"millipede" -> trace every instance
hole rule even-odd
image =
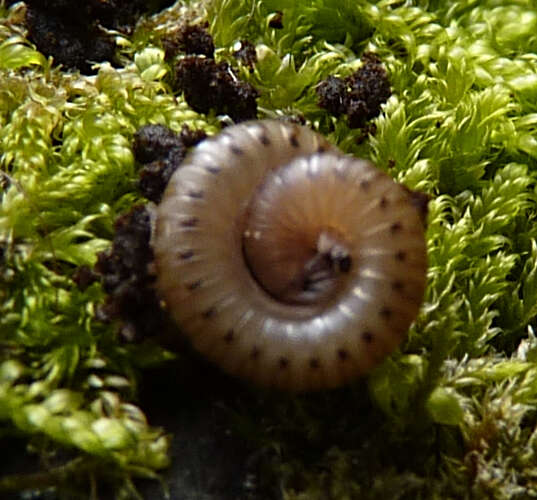
[[[345,155],[321,135],[304,126],[276,120],[258,120],[231,126],[196,146],[173,175],[156,210],[152,244],[154,250],[157,292],[182,333],[188,337],[194,348],[229,373],[259,385],[294,391],[309,391],[339,386],[369,372],[402,343],[420,308],[426,284],[425,197],[396,182],[369,161]]]

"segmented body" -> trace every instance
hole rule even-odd
[[[402,342],[422,303],[427,263],[423,216],[411,192],[367,161],[345,156],[323,138],[306,127],[266,119],[233,126],[197,146],[172,177],[157,211],[153,243],[157,273],[157,289],[168,309],[195,348],[229,372],[261,385],[299,391],[335,387],[369,371]]]

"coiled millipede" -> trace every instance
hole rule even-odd
[[[369,371],[402,342],[422,303],[427,265],[423,208],[415,201],[420,197],[392,179],[369,162],[344,155],[317,133],[299,125],[264,119],[232,126],[197,146],[171,178],[157,211],[153,240],[158,291],[170,313],[196,349],[226,371],[265,386],[301,391],[335,387]]]

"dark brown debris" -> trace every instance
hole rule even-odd
[[[319,106],[325,109],[334,116],[346,115],[350,128],[361,128],[366,126],[367,122],[380,114],[381,105],[386,102],[391,94],[390,86],[387,74],[378,56],[372,53],[364,53],[362,56],[363,64],[355,73],[344,79],[330,75],[317,86],[317,92]]]
[[[160,202],[164,191],[172,175],[184,159],[184,155],[181,150],[173,149],[167,157],[152,162],[145,165],[140,171],[140,177],[138,186],[143,196],[156,203]]]
[[[330,75],[317,86],[317,93],[319,106],[325,109],[336,117],[347,112],[348,102],[347,86],[346,81],[340,78]]]
[[[113,35],[107,33],[105,29],[113,29],[129,35],[137,19],[141,14],[148,11],[147,2],[143,0],[83,0],[75,2],[70,0],[26,0],[26,22],[29,38],[45,56],[53,56],[55,64],[61,64],[67,69],[77,69],[86,75],[94,72],[91,66],[93,62],[109,61],[117,65],[115,54],[116,47]],[[154,10],[171,4],[171,0],[154,1]]]
[[[195,111],[202,113],[208,113],[212,110],[218,114],[228,114],[234,122],[238,122],[250,119],[255,119],[257,115],[257,102],[258,92],[252,85],[239,79],[227,62],[217,63],[213,60],[202,56],[187,56],[178,62],[175,68],[175,84],[178,90],[182,91],[187,102]]]
[[[256,52],[255,45],[247,40],[240,40],[241,47],[233,53],[234,57],[243,64],[252,70],[255,65],[257,61],[257,56]]]
[[[183,149],[184,147],[180,136],[166,126],[158,124],[151,124],[142,127],[134,134],[133,150],[136,160],[141,163],[148,163],[168,156],[171,149]]]
[[[185,125],[182,129],[180,133],[180,137],[183,144],[187,149],[194,146],[206,139],[207,136],[204,130],[198,129],[191,129]]]
[[[356,140],[356,144],[358,145],[363,143],[367,139],[369,135],[375,135],[377,128],[376,124],[371,122],[368,123],[367,123],[361,128],[361,132],[359,136],[357,136]]]
[[[39,8],[28,8],[26,14],[26,22],[29,38],[46,57],[53,56],[55,64],[61,65],[68,69],[77,69],[86,74],[94,73],[91,66],[93,62],[109,61],[116,64],[115,51],[116,47],[113,38],[109,36],[94,23],[89,23],[83,26],[70,22],[59,16],[54,16]]]
[[[186,24],[182,26],[176,31],[170,35],[162,39],[163,46],[166,54],[166,59],[171,59],[181,52],[192,55],[203,55],[209,58],[214,58],[214,43],[212,37],[207,30],[209,23],[201,24]]]
[[[136,160],[144,165],[140,171],[139,188],[144,196],[155,203],[159,203],[165,188],[171,176],[184,159],[188,148],[196,144],[205,138],[206,134],[202,130],[193,131],[185,125],[179,135],[164,125],[151,125],[143,126],[134,136],[133,149]]]
[[[109,321],[119,319],[122,323],[121,331],[127,341],[140,340],[163,332],[169,320],[160,306],[158,299],[152,287],[154,276],[148,272],[148,265],[153,259],[153,253],[150,244],[150,218],[147,209],[143,206],[135,206],[131,211],[118,219],[115,225],[116,230],[112,247],[108,250],[100,253],[95,268],[95,272],[100,278],[103,288],[108,294],[106,302],[99,312],[100,319]]]
[[[86,290],[90,285],[99,280],[99,275],[93,271],[90,267],[84,265],[77,268],[72,278],[75,283],[77,284],[78,288],[82,291]]]
[[[146,264],[153,259],[153,253],[149,244],[150,236],[150,216],[144,205],[134,206],[130,212],[118,218],[115,224],[115,236],[110,252],[100,252],[96,269],[103,277],[103,287],[105,291],[110,293],[117,289],[123,281],[131,279],[135,276],[147,276]]]

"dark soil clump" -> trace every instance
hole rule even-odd
[[[53,56],[55,64],[60,64],[67,69],[78,70],[84,74],[93,74],[92,63],[97,62],[108,61],[114,64],[118,64],[115,54],[116,47],[114,36],[106,30],[115,30],[125,34],[130,34],[139,16],[149,11],[148,2],[141,0],[88,0],[76,2],[69,0],[27,0],[26,22],[29,38],[46,57]],[[155,11],[171,4],[171,0],[152,1],[151,11]]]
[[[370,53],[363,53],[362,58],[364,63],[355,73],[344,79],[334,76],[330,76],[319,84],[317,88],[318,102],[320,106],[336,117],[346,114],[350,128],[363,128],[367,122],[380,114],[381,106],[391,95],[390,83],[386,71],[377,55]]]

